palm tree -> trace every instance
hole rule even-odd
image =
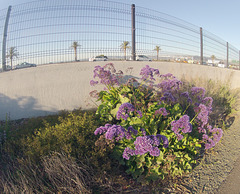
[[[82,46],[77,43],[79,42],[74,41],[71,46],[74,50],[75,56],[75,61],[77,61],[77,47]]]
[[[161,50],[160,46],[156,46],[154,50],[158,51],[157,52],[157,61],[159,56],[159,51],[161,51]]]
[[[211,56],[213,67],[214,65],[214,60],[216,59],[215,55],[213,55]]]
[[[10,48],[6,57],[9,58],[10,58],[11,66],[11,70],[12,68],[12,64],[13,58],[18,56],[18,53],[16,47],[10,47]]]
[[[124,42],[120,45],[121,49],[124,51],[125,61],[126,59],[126,53],[127,49],[132,48],[129,46],[130,42],[128,41],[122,41]]]

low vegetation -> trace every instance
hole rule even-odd
[[[90,95],[97,97],[100,102],[98,109],[89,111],[75,110],[71,112],[63,111],[56,115],[11,121],[8,117],[0,126],[1,141],[0,146],[1,169],[0,176],[0,193],[115,193],[148,192],[160,191],[164,192],[184,190],[179,181],[185,174],[190,173],[199,162],[204,154],[214,147],[221,139],[222,134],[234,121],[234,112],[237,106],[237,91],[231,91],[227,85],[221,85],[211,80],[207,81],[193,81],[177,80],[172,74],[160,75],[158,70],[147,66],[140,71],[141,79],[137,80],[133,78],[123,82],[124,74],[116,74],[113,64],[108,64],[104,67],[96,66],[94,73],[95,80],[91,80],[91,85],[100,84],[105,84],[107,91],[94,91]]]

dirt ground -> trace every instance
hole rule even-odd
[[[235,119],[231,127],[224,131],[223,137],[220,143],[217,144],[214,149],[209,151],[203,158],[201,162],[194,170],[184,181],[184,186],[192,193],[204,193],[208,194],[215,193],[213,194],[226,193],[232,193],[236,194],[240,193],[239,186],[240,181],[240,177],[239,172],[237,172],[240,167],[240,159],[239,161],[240,153],[240,121],[239,116],[235,116]]]

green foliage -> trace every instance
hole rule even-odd
[[[64,119],[61,117],[58,118],[59,123],[52,126],[48,123],[45,123],[44,127],[39,129],[34,132],[34,135],[26,137],[22,142],[26,144],[24,146],[25,150],[24,153],[32,158],[37,158],[46,155],[52,151],[59,151],[63,150],[64,152],[76,157],[76,156],[80,157],[89,156],[89,158],[92,153],[92,142],[94,142],[94,136],[92,136],[93,130],[97,126],[94,121],[94,117],[92,113],[91,114],[87,113],[83,113],[79,115],[71,113]]]
[[[53,151],[61,152],[62,151],[71,156],[83,160],[92,160],[91,165],[101,168],[101,165],[109,165],[104,154],[108,155],[109,145],[104,147],[108,147],[101,150],[95,146],[96,139],[98,138],[92,135],[95,129],[100,125],[99,118],[96,116],[95,111],[83,111],[79,110],[69,113],[67,112],[63,112],[59,115],[55,115],[44,117],[33,118],[25,121],[21,121],[17,128],[10,131],[7,141],[3,145],[3,152],[12,155],[12,157],[26,157],[37,163],[40,161],[40,158],[47,155]],[[102,159],[103,156],[105,159]]]
[[[113,150],[115,158],[122,164],[128,167],[126,172],[130,174],[139,181],[148,183],[160,179],[164,179],[167,177],[175,177],[180,176],[191,171],[200,155],[200,153],[203,149],[206,142],[203,138],[203,134],[208,138],[207,133],[213,128],[208,124],[202,122],[208,121],[208,116],[211,109],[211,103],[203,101],[205,91],[204,88],[194,88],[193,91],[191,86],[185,87],[181,87],[181,83],[174,78],[170,79],[164,78],[159,82],[163,89],[158,90],[152,86],[159,84],[149,80],[156,80],[152,78],[135,85],[131,83],[122,84],[118,87],[108,86],[107,84],[108,91],[100,91],[98,100],[102,101],[97,110],[97,115],[99,115],[102,121],[118,125],[127,130],[132,126],[139,134],[131,134],[131,138],[125,138],[115,141],[115,145]],[[137,138],[147,136],[161,135],[167,137],[169,144],[167,148],[161,144],[156,147],[161,151],[157,156],[150,154],[150,151],[146,153],[133,154],[129,158],[123,154],[126,149],[135,150]],[[183,132],[179,129],[173,129],[173,123],[185,116],[189,118],[189,124],[192,127],[190,132]],[[123,118],[117,116],[123,104],[127,104],[134,107],[134,111],[127,111],[127,107],[123,112],[128,116]],[[142,70],[141,75],[147,73],[146,75],[153,75],[157,70],[147,67]],[[213,141],[218,142],[221,137],[221,129],[215,129],[218,130],[216,138],[212,141],[210,147],[214,146]],[[200,107],[201,103],[206,103],[205,108],[205,112],[201,112]],[[167,114],[155,114],[160,109],[166,110]],[[190,101],[182,96],[182,92],[186,92]],[[168,100],[164,97],[171,94]],[[169,100],[172,96],[176,100]],[[201,131],[199,128],[206,128]],[[111,132],[108,129],[106,134]],[[145,134],[141,131],[144,129]],[[165,98],[167,100],[159,100]],[[171,88],[164,90],[164,88]],[[105,71],[102,69],[102,73]],[[204,149],[210,149],[208,147]],[[138,112],[139,110],[142,115]]]
[[[12,155],[13,156],[17,156],[19,157],[24,155],[24,151],[23,147],[24,143],[26,137],[32,136],[36,130],[40,128],[44,128],[45,124],[47,123],[50,125],[54,125],[57,123],[59,123],[58,118],[59,117],[65,118],[68,114],[68,112],[66,111],[62,111],[58,113],[60,114],[46,116],[44,117],[40,117],[25,119],[13,120],[12,122],[9,117],[5,122],[5,126],[8,126],[0,130],[3,132],[7,129],[11,129],[12,130],[7,130],[6,141],[2,142],[3,150],[5,152]]]

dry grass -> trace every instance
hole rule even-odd
[[[77,163],[71,158],[62,153],[53,152],[53,153],[47,156],[42,158],[41,165],[37,167],[36,165],[32,164],[30,160],[26,160],[12,161],[9,157],[4,159],[7,159],[7,164],[5,164],[5,169],[0,176],[0,193],[29,193],[27,194],[36,193],[91,193],[90,185],[93,183],[92,179],[91,170],[86,166],[81,163]]]

